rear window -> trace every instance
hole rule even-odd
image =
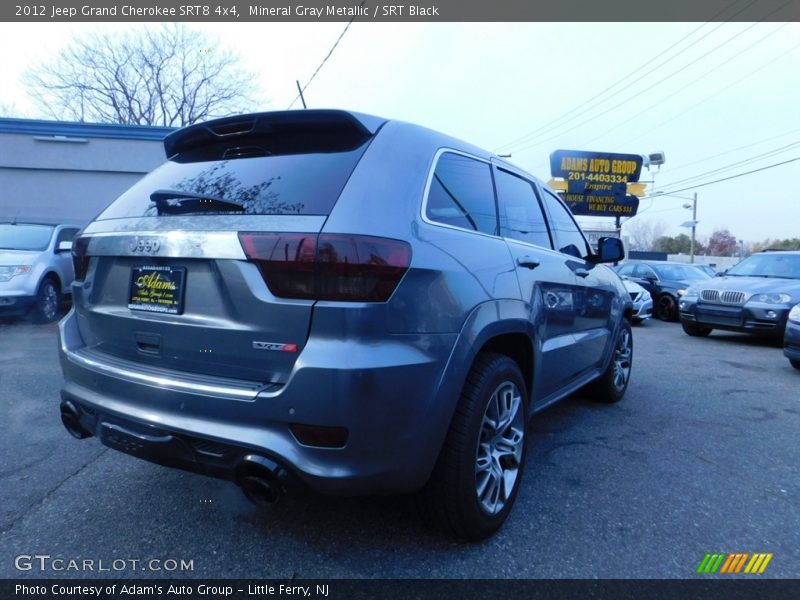
[[[221,199],[242,206],[240,214],[259,215],[329,215],[345,184],[369,143],[365,142],[355,149],[339,152],[326,152],[243,158],[195,162],[179,162],[169,161],[140,180],[98,216],[98,220],[165,215],[150,197],[156,191],[171,190],[195,195],[199,198]],[[209,203],[202,208],[200,204],[173,214],[231,214],[230,208],[222,212],[215,207],[219,204]]]

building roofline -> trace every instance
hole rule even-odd
[[[176,129],[171,127],[72,122],[30,119],[8,118],[0,118],[0,133],[5,133],[53,137],[57,136],[87,138],[100,138],[163,141],[164,137]]]

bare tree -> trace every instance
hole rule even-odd
[[[25,115],[22,112],[13,101],[11,102],[4,102],[0,101],[0,118],[24,118]]]
[[[121,34],[105,32],[75,39],[51,62],[41,65],[24,78],[30,92],[45,111],[56,118],[83,121],[147,125],[182,126],[204,119],[246,111],[252,108],[255,76],[240,67],[238,57],[202,32],[190,29],[182,24],[165,24],[158,28],[149,28]]]
[[[656,241],[663,236],[666,230],[665,224],[661,221],[652,221],[636,219],[628,223],[624,223],[624,233],[629,237],[631,249],[642,251],[652,250]]]

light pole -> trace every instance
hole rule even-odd
[[[690,263],[694,263],[695,244],[696,236],[697,214],[697,192],[694,192],[693,196],[692,211],[692,225],[691,229],[692,233],[691,237],[690,254]]]
[[[657,190],[653,195],[656,196],[664,196],[687,200],[692,200],[692,204],[684,204],[683,208],[692,209],[692,220],[683,223],[681,227],[691,227],[691,232],[690,259],[690,263],[694,263],[696,240],[697,210],[697,202],[698,196],[696,191],[692,197],[680,196],[678,195],[665,193]]]

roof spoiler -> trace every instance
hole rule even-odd
[[[189,162],[218,159],[320,152],[340,152],[356,148],[373,136],[386,119],[338,110],[294,110],[246,114],[218,119],[185,127],[171,133],[164,138],[164,147],[167,158],[179,162]]]

